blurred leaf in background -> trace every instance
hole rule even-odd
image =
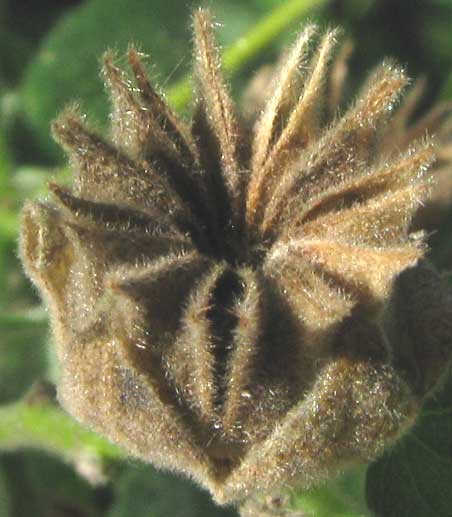
[[[124,55],[131,42],[150,55],[148,60],[153,77],[163,90],[189,71],[191,64],[191,49],[187,42],[191,41],[190,19],[193,6],[184,1],[170,2],[163,0],[144,2],[140,0],[118,0],[112,3],[107,0],[93,0],[83,4],[62,19],[46,37],[40,50],[25,72],[22,92],[24,113],[35,134],[43,136],[40,146],[55,160],[61,152],[48,136],[49,123],[68,102],[80,101],[84,111],[90,114],[90,118],[102,128],[106,125],[109,106],[99,74],[100,58],[106,49],[118,50],[119,55]],[[221,45],[228,45],[244,33],[272,7],[277,6],[279,2],[244,2],[240,0],[215,0],[214,11],[226,30],[219,31]],[[316,4],[312,1],[299,3]],[[73,79],[82,77],[83,81]]]
[[[127,466],[119,477],[116,487],[116,498],[108,517],[125,517],[147,515],[179,517],[196,517],[200,516],[225,517],[233,517],[237,514],[232,509],[215,507],[207,493],[196,489],[183,479],[167,474],[156,473],[153,468],[143,465]]]
[[[416,426],[377,462],[369,467],[367,479],[367,497],[370,508],[378,515],[408,515],[414,517],[430,517],[450,515],[452,504],[452,383],[450,379],[443,387],[425,406]]]
[[[24,451],[13,455],[9,454],[2,456],[0,463],[4,473],[3,479],[5,489],[8,495],[9,513],[0,513],[1,517],[9,515],[41,517],[60,516],[103,516],[102,510],[106,507],[101,489],[93,489],[88,482],[76,474],[74,470],[57,459],[40,452],[32,451]]]
[[[0,344],[0,405],[10,402],[22,396],[31,386],[35,380],[45,376],[47,363],[45,345],[47,334],[47,322],[41,318],[36,319],[32,317],[4,315],[0,314],[0,325],[2,337]]]

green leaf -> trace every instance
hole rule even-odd
[[[7,144],[6,133],[6,129],[3,125],[2,115],[0,106],[0,208],[7,209],[12,203],[11,195],[13,194],[11,184],[11,179],[13,167],[13,162],[11,154]],[[2,101],[2,97],[0,94],[0,105]]]
[[[49,133],[50,122],[68,102],[81,101],[84,108],[95,121],[105,123],[107,119],[108,103],[99,74],[101,56],[108,49],[112,48],[124,53],[129,43],[136,43],[151,54],[151,62],[157,64],[159,74],[165,79],[173,72],[175,67],[188,60],[187,45],[189,38],[187,31],[188,9],[185,2],[179,2],[179,6],[163,0],[156,0],[151,3],[138,0],[120,0],[113,2],[106,0],[92,0],[73,10],[57,24],[47,36],[37,56],[25,73],[23,95],[25,111],[38,134],[44,147],[48,147],[51,140]],[[54,156],[60,156],[54,143],[50,149]]]
[[[4,469],[4,479],[9,498],[10,511],[7,515],[11,517],[42,517],[74,515],[88,517],[98,517],[102,515],[97,501],[96,492],[88,482],[75,473],[73,469],[63,463],[56,458],[40,452],[32,451],[28,451],[13,454],[3,455],[0,459],[0,464]],[[0,517],[4,517],[2,512],[0,507]]]
[[[11,501],[8,486],[6,481],[6,477],[4,468],[0,463],[0,517],[9,517],[11,514]]]
[[[2,24],[0,26],[0,87],[11,87],[16,81],[23,70],[23,64],[29,49],[29,45],[20,34],[18,34]]]
[[[315,517],[353,517],[364,517],[369,515],[364,497],[364,493],[366,466],[359,466],[346,472],[338,477],[316,488],[306,491],[301,491],[295,495],[293,499],[292,508],[295,510],[301,510],[304,514]]]
[[[445,82],[442,86],[440,94],[440,99],[445,101],[449,101],[449,103],[452,99],[452,73],[450,73]]]
[[[7,187],[9,182],[10,173],[12,166],[11,158],[9,152],[7,148],[5,136],[2,128],[0,128],[0,186],[2,189],[2,195],[3,193],[3,188]]]
[[[108,463],[126,456],[124,452],[95,433],[84,428],[58,406],[50,403],[40,404],[31,404],[26,401],[22,401],[0,407],[0,450],[7,451],[12,451],[23,448],[40,449],[58,455],[68,462],[77,464],[80,458],[84,459],[88,455]]]
[[[169,2],[165,0],[154,0],[150,3],[139,0],[91,0],[73,11],[59,22],[48,35],[36,57],[26,71],[23,89],[24,112],[33,127],[42,146],[55,159],[62,157],[49,135],[49,124],[66,104],[77,101],[82,103],[82,107],[99,126],[105,126],[107,120],[108,102],[99,75],[100,57],[109,48],[117,49],[121,56],[132,42],[149,54],[153,74],[165,91],[168,81],[173,82],[185,74],[191,65],[191,42],[190,26],[191,6],[184,0]],[[248,40],[241,40],[226,53],[226,69],[235,70],[273,40],[283,29],[314,7],[326,3],[326,0],[288,0],[275,9],[272,19],[265,19],[254,28]],[[219,33],[221,45],[227,45],[245,31],[266,12],[266,6],[258,3],[244,3],[240,0],[217,0],[213,7],[224,27]],[[190,96],[190,84],[185,78],[178,87],[181,92],[173,94],[176,106],[184,104]]]
[[[11,242],[16,236],[16,217],[10,206],[12,204],[11,195],[10,177],[12,165],[12,161],[6,143],[5,134],[0,120],[0,286],[7,286],[8,264],[8,259],[7,254],[11,247]],[[4,288],[0,294],[0,309],[4,304],[6,296]],[[1,396],[1,386],[0,388],[0,398]],[[0,365],[1,363],[1,355],[0,357]]]
[[[47,333],[47,321],[37,320],[26,315],[11,316],[3,313],[0,317],[0,325],[2,337],[0,344],[0,403],[8,402],[18,398],[28,389],[37,378],[44,376],[46,369],[46,359],[45,340]]]
[[[381,458],[369,467],[367,479],[367,496],[369,507],[380,517],[434,517],[451,515],[452,497],[452,379],[426,404],[414,429],[408,433],[390,450]]]
[[[150,466],[137,464],[127,468],[117,483],[116,501],[108,517],[128,517],[132,516],[155,517],[233,517],[237,515],[232,509],[216,507],[206,492],[202,491],[189,481],[163,472],[158,472]]]

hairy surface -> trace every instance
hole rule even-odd
[[[209,13],[201,9],[194,14],[195,101],[191,125],[180,119],[150,84],[136,49],[128,52],[131,76],[116,66],[112,54],[105,55],[103,73],[112,100],[111,139],[94,133],[76,110],[67,110],[53,125],[53,134],[68,153],[75,175],[71,190],[52,184],[49,201],[28,204],[23,211],[21,251],[26,270],[41,291],[49,307],[63,372],[57,392],[63,405],[71,414],[138,456],[159,466],[184,472],[209,489],[219,503],[243,499],[251,494],[297,483],[306,487],[354,462],[370,460],[413,422],[423,398],[435,385],[449,359],[452,333],[452,298],[437,274],[421,261],[426,251],[421,234],[409,234],[412,217],[429,192],[428,169],[434,158],[429,138],[409,142],[402,153],[383,153],[379,138],[408,80],[400,67],[386,62],[374,71],[355,102],[341,115],[328,116],[327,83],[341,80],[337,67],[331,67],[337,36],[335,31],[318,36],[316,27],[307,26],[286,56],[271,84],[271,94],[251,131],[240,122],[223,79]]]

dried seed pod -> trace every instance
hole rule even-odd
[[[426,89],[426,79],[423,77],[414,82],[409,91],[395,111],[388,124],[383,126],[376,151],[380,155],[393,156],[408,149],[412,142],[429,134],[435,136],[435,150],[436,160],[429,173],[436,179],[431,195],[416,213],[412,223],[411,230],[422,230],[434,231],[443,223],[452,205],[451,133],[452,123],[452,104],[444,102],[436,105],[420,118],[412,117],[419,108],[420,101]],[[330,89],[330,105],[331,113],[335,113],[343,102],[343,94],[344,84],[347,78],[347,60],[353,51],[350,42],[346,42],[334,62],[329,83]]]
[[[419,118],[413,115],[418,111],[420,102],[426,88],[426,77],[420,77],[410,88],[408,93],[396,109],[388,122],[381,127],[375,151],[376,156],[396,157],[400,153],[408,150],[413,141],[424,138],[428,135],[434,135],[436,159],[429,172],[434,179],[432,192],[415,214],[410,230],[427,230],[433,236],[438,228],[445,223],[452,206],[452,155],[451,150],[452,106],[451,102],[443,102],[435,105],[425,114]],[[348,76],[348,61],[353,51],[352,41],[346,40],[333,59],[326,82],[327,92],[325,118],[334,118],[344,105],[344,91]],[[285,65],[287,57],[284,51],[277,65],[266,65],[258,71],[244,94],[242,110],[246,123],[253,124],[272,90],[272,81],[279,72],[278,68]]]
[[[386,62],[375,71],[355,103],[341,116],[325,122],[325,89],[337,34],[331,31],[322,37],[318,51],[311,52],[315,29],[307,27],[281,65],[269,99],[252,132],[241,126],[222,76],[208,12],[199,9],[194,16],[196,99],[191,127],[182,122],[150,84],[137,51],[128,51],[132,79],[116,67],[110,54],[104,58],[104,77],[113,101],[112,142],[92,132],[75,110],[65,112],[53,125],[54,136],[68,152],[76,175],[71,191],[52,184],[49,201],[29,204],[23,210],[21,252],[26,271],[41,291],[49,307],[62,368],[58,394],[63,406],[74,416],[139,457],[158,466],[184,472],[211,491],[217,502],[226,503],[291,483],[308,486],[354,462],[371,459],[413,422],[423,398],[435,385],[449,358],[452,333],[452,300],[437,274],[421,261],[425,252],[421,235],[408,233],[412,216],[429,191],[428,169],[434,157],[429,139],[412,142],[405,153],[388,158],[376,152],[380,130],[390,116],[407,80],[400,67]]]

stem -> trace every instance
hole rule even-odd
[[[274,9],[259,22],[245,35],[240,38],[227,48],[225,50],[223,54],[223,67],[230,77],[234,75],[251,59],[267,46],[296,20],[304,15],[311,10],[319,7],[325,4],[329,0],[287,0],[279,6]],[[183,110],[190,101],[192,93],[191,76],[185,76],[169,90],[169,100],[176,110]]]
[[[326,0],[288,0],[274,10],[259,22],[244,36],[240,38],[231,46],[225,50],[223,60],[225,70],[231,73],[235,72],[275,39],[297,19],[304,15],[313,8],[317,8],[326,2]]]

